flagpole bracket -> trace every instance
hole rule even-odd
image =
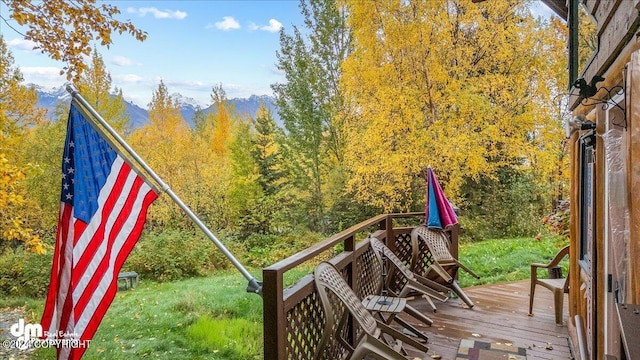
[[[258,295],[262,297],[262,281],[258,281],[257,279],[253,278],[249,281],[246,291],[249,293],[253,293]]]

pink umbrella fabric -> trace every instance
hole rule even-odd
[[[451,204],[447,199],[442,189],[435,176],[431,167],[428,167],[426,176],[427,186],[425,206],[425,225],[429,228],[434,229],[447,230],[459,222],[454,210]]]

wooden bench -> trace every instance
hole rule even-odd
[[[124,272],[119,274],[118,277],[118,290],[128,290],[137,286],[139,282],[139,277],[137,273],[133,271],[129,272]]]

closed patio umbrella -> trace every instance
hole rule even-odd
[[[427,186],[425,205],[425,225],[431,229],[436,229],[447,230],[454,225],[458,223],[458,220],[454,210],[451,204],[446,197],[431,167],[428,167],[425,175]]]

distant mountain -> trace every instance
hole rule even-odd
[[[49,117],[53,117],[55,111],[55,107],[57,103],[62,102],[69,102],[72,96],[62,87],[47,91],[36,85],[34,85],[37,91],[39,99],[38,106],[47,109],[49,114]]]
[[[266,107],[271,111],[271,115],[277,123],[280,123],[280,120],[277,107],[275,104],[275,100],[273,97],[266,95],[259,96],[255,95],[252,95],[248,98],[236,98],[231,100],[235,105],[235,110],[240,114],[248,115],[254,118],[257,112],[260,102],[260,100],[264,102]]]
[[[274,98],[266,95],[260,96],[253,95],[248,98],[238,98],[230,99],[229,102],[235,104],[235,108],[239,115],[255,118],[262,100],[271,113],[278,126],[282,125],[277,109]],[[39,97],[38,106],[47,109],[50,118],[53,118],[55,111],[55,106],[60,102],[69,102],[71,98],[70,94],[62,87],[51,90],[46,90],[35,85]],[[216,113],[217,109],[212,105],[206,108],[204,108],[193,99],[185,97],[177,93],[173,94],[177,100],[180,107],[180,113],[191,128],[194,124],[194,116],[197,110],[201,110],[205,113]],[[131,102],[126,102],[126,107],[131,119],[132,128],[138,128],[146,124],[149,120],[148,111]]]

